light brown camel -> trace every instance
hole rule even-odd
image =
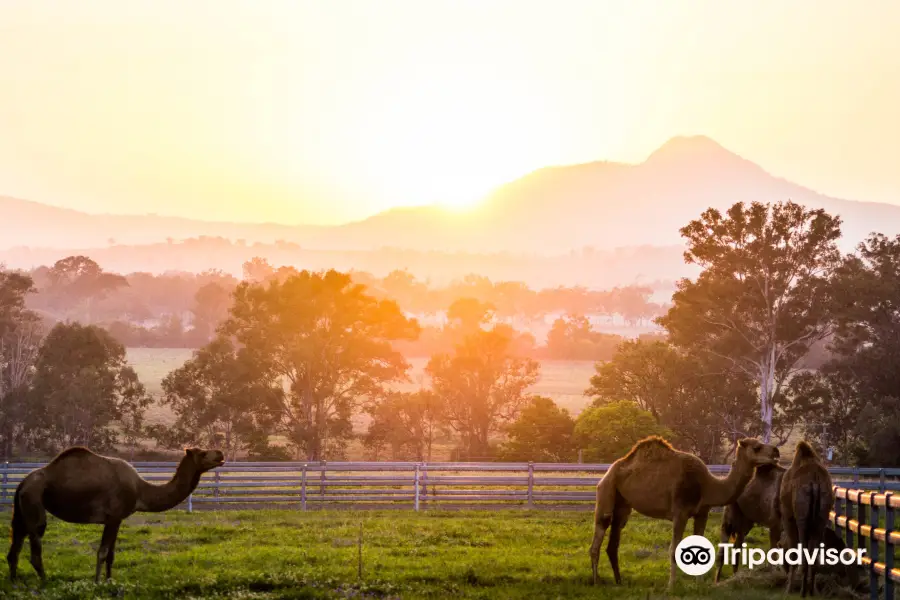
[[[224,464],[224,455],[217,450],[186,449],[173,478],[163,485],[153,485],[142,478],[131,465],[120,459],[100,456],[85,448],[73,447],[62,452],[47,465],[32,472],[21,481],[15,492],[11,534],[12,543],[7,557],[11,580],[16,580],[18,557],[27,535],[30,541],[32,565],[43,582],[45,577],[42,559],[42,538],[45,532],[47,512],[64,521],[80,524],[103,524],[104,528],[97,556],[95,581],[99,583],[102,564],[106,563],[106,578],[110,579],[117,535],[121,522],[136,511],[161,512],[175,507],[187,498],[197,486],[202,473]]]
[[[834,504],[834,496],[830,474],[810,444],[801,440],[797,445],[792,463],[783,476],[779,496],[783,530],[781,544],[785,549],[795,547],[799,544],[810,551],[817,548],[823,542],[830,512]],[[816,563],[807,564],[804,559],[801,565],[802,571],[801,596],[814,595],[815,589]],[[796,566],[791,565],[788,570],[786,594],[792,590]]]
[[[621,583],[618,560],[618,548],[622,531],[632,510],[652,518],[672,520],[673,534],[670,546],[670,573],[668,585],[670,589],[674,586],[676,571],[675,549],[682,538],[688,520],[693,518],[695,535],[703,535],[710,508],[734,502],[749,482],[757,465],[778,463],[779,453],[777,448],[751,438],[740,439],[737,448],[737,456],[727,477],[723,479],[713,476],[702,461],[694,455],[676,450],[664,439],[653,436],[638,442],[627,455],[613,463],[597,486],[594,538],[590,549],[593,579],[596,584],[600,550],[607,528],[611,528],[607,552],[616,583]]]

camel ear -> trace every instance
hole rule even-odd
[[[746,439],[742,439],[738,441],[738,446],[742,448],[747,446],[747,441]]]

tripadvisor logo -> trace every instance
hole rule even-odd
[[[676,547],[675,556],[676,563],[681,570],[688,575],[699,576],[708,572],[714,566],[715,553],[715,549],[713,545],[706,537],[698,535],[690,535],[682,540]]]
[[[820,543],[818,548],[804,548],[800,545],[793,548],[772,548],[767,552],[760,548],[748,548],[746,542],[738,549],[732,543],[720,543],[719,547],[723,552],[723,565],[743,565],[751,569],[765,563],[777,566],[789,565],[796,566],[803,564],[833,565],[862,565],[865,549],[845,548],[841,550],[826,547]],[[676,548],[675,557],[676,563],[681,570],[688,575],[699,576],[708,572],[715,563],[715,547],[705,536],[692,535],[683,539]]]

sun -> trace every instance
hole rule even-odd
[[[547,152],[557,143],[552,114],[541,106],[540,98],[514,82],[498,80],[470,68],[446,69],[439,76],[426,69],[386,77],[367,100],[366,116],[356,130],[354,148],[363,184],[389,206],[435,204],[458,211],[474,208],[494,188],[544,164]]]

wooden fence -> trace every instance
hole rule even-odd
[[[850,489],[835,485],[835,506],[830,516],[836,531],[843,530],[845,542],[848,548],[857,548],[867,550],[862,562],[869,573],[870,597],[874,600],[882,597],[888,600],[894,600],[895,583],[900,581],[900,569],[894,567],[896,550],[900,543],[900,531],[895,531],[895,511],[900,508],[900,493],[883,489],[877,490]],[[883,596],[879,593],[883,581]]]
[[[608,468],[609,464],[551,463],[424,463],[402,462],[232,462],[204,475],[198,487],[183,505],[188,511],[198,508],[286,508],[304,510],[341,507],[421,510],[431,508],[543,508],[591,510],[595,499],[595,485]],[[830,469],[836,483],[857,489],[896,490],[900,502],[900,469],[837,468]],[[44,463],[0,463],[0,505],[11,504],[16,487],[23,477]],[[172,477],[177,463],[159,462],[138,462],[133,465],[143,477],[152,482],[164,482]],[[710,466],[712,473],[725,474],[730,466]]]

